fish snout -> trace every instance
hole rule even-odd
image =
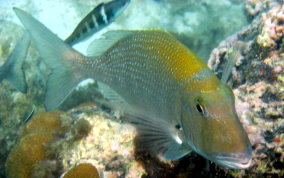
[[[251,164],[252,158],[252,149],[250,145],[244,152],[232,153],[226,153],[216,154],[215,157],[217,163],[229,168],[234,169],[244,169],[248,168]]]

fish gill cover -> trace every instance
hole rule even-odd
[[[117,176],[138,177],[143,175],[164,177],[204,175],[217,176],[246,176],[258,175],[283,176],[283,40],[283,9],[279,1],[237,1],[233,0],[211,1],[186,1],[182,0],[177,3],[171,0],[159,1],[149,0],[143,1],[133,0],[125,11],[111,25],[99,32],[97,37],[102,33],[116,29],[147,29],[160,28],[170,32],[199,55],[206,60],[214,47],[220,46],[212,51],[209,64],[220,77],[231,50],[239,50],[240,55],[236,62],[236,66],[232,68],[233,73],[229,79],[229,83],[233,88],[236,99],[236,108],[242,123],[247,131],[254,150],[251,168],[245,171],[233,171],[221,168],[213,164],[208,164],[206,160],[193,154],[175,162],[163,162],[152,157],[136,146],[134,153],[131,141],[134,133],[127,130],[122,132],[119,125],[109,124],[102,124],[109,121],[103,119],[100,113],[109,113],[109,108],[102,103],[99,108],[92,105],[78,105],[84,102],[96,102],[102,99],[102,95],[98,90],[98,86],[95,82],[79,87],[75,91],[60,108],[72,114],[74,121],[83,118],[103,125],[94,124],[92,134],[80,139],[63,139],[66,150],[59,146],[55,150],[62,156],[52,157],[51,167],[55,163],[60,165],[63,163],[65,171],[84,161],[90,161],[96,164],[100,174]],[[23,33],[23,30],[12,11],[13,6],[26,10],[43,23],[62,39],[66,38],[80,21],[90,10],[103,1],[59,1],[54,2],[30,1],[20,0],[22,1],[1,1],[1,28],[0,33],[1,55],[0,64],[4,63]],[[47,68],[39,57],[37,52],[32,45],[25,60],[24,65],[28,88],[27,94],[18,93],[6,80],[0,84],[0,99],[1,161],[1,175],[4,175],[4,164],[8,153],[15,144],[18,128],[22,126],[25,119],[36,104],[36,112],[43,110],[45,82],[48,75]],[[89,40],[74,47],[84,53],[88,45]],[[100,139],[94,143],[98,133],[100,133]],[[56,170],[50,174],[60,175]],[[246,23],[250,24],[245,28],[240,30]],[[237,31],[234,36],[227,37]],[[110,112],[110,117],[112,118],[114,113]],[[111,132],[104,132],[109,128]],[[234,48],[236,43],[239,49]],[[245,10],[245,15],[241,12]],[[98,128],[101,132],[96,132]]]

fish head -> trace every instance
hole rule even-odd
[[[105,8],[106,12],[108,12],[112,14],[111,18],[112,18],[111,20],[115,19],[113,18],[115,17],[122,13],[126,8],[130,2],[130,0],[116,0],[114,1],[110,1],[110,2],[106,4],[104,8]]]
[[[233,92],[229,87],[224,85],[220,82],[216,88],[216,89],[208,91],[202,91],[204,90],[190,92],[184,95],[182,101],[182,111],[181,118],[183,130],[186,140],[193,150],[210,160],[220,165],[233,169],[244,169],[249,167],[251,163],[252,151],[251,145],[247,135],[240,122],[235,109],[235,104]]]

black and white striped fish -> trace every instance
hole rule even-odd
[[[80,22],[72,33],[65,41],[67,43],[71,45],[73,45],[77,43],[90,37],[91,35],[105,27],[115,20],[116,17],[120,15],[127,6],[129,4],[130,0],[114,0],[107,3],[102,3],[97,6],[85,16],[81,22]]]

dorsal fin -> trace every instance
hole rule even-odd
[[[120,40],[135,33],[135,31],[118,30],[116,31],[110,31],[104,34],[103,34],[102,38],[94,40],[89,46],[87,50],[88,57],[89,56],[99,56],[101,55],[112,46]]]

